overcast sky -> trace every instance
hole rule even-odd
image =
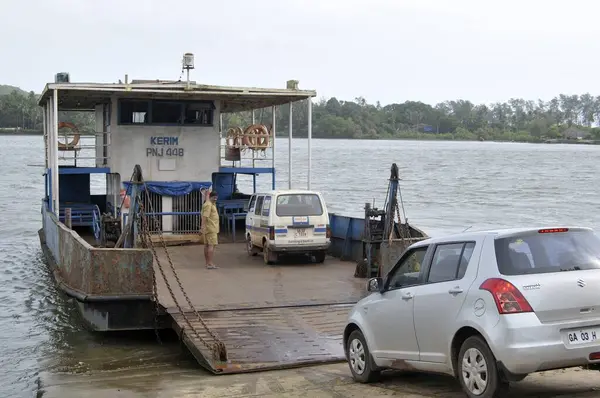
[[[560,93],[577,94],[588,92],[599,95],[600,51],[600,0],[227,0],[211,1],[205,0],[0,0],[0,84],[9,84],[38,92],[61,71],[69,72],[73,81],[115,82],[127,73],[133,78],[178,80],[181,72],[181,57],[184,52],[193,52],[197,62],[192,78],[200,83],[284,88],[286,80],[299,79],[301,88],[316,89],[319,97],[335,96],[348,101],[362,95],[370,102],[379,101],[383,104],[416,100],[432,103],[459,98],[488,103],[513,97],[549,99]]]

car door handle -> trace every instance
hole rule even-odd
[[[408,292],[407,293],[403,293],[402,295],[402,299],[405,300],[410,300],[414,298],[413,294]]]
[[[462,293],[463,293],[463,289],[457,286],[449,290],[449,294],[456,295]]]

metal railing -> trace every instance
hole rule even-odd
[[[268,135],[268,144],[263,148],[257,148],[249,147],[243,144],[244,140],[247,136],[257,137],[256,135],[250,134],[243,134],[237,135],[235,139],[230,139],[228,143],[225,131],[220,131],[220,144],[219,149],[220,165],[223,167],[271,167],[274,163],[274,155],[275,137]],[[239,151],[239,158],[235,160],[231,160],[231,156],[237,157],[237,151]]]
[[[177,214],[172,214],[172,227],[173,233],[179,233],[183,234],[190,233],[199,233],[201,226],[201,216],[200,216],[202,205],[202,193],[199,191],[193,191],[186,195],[172,197],[172,212]]]
[[[150,218],[149,222],[149,226],[152,230],[149,232],[152,234],[158,234],[161,232],[156,226],[156,222],[157,222],[162,225],[163,221],[163,217],[171,216],[190,217],[194,217],[198,219],[198,223],[200,223],[201,216],[201,212],[160,212],[158,213],[145,213],[146,216]],[[181,234],[200,234],[200,228],[196,229],[185,229],[180,226],[176,228],[162,230],[162,233]],[[123,225],[127,222],[128,213],[123,213]],[[153,220],[157,221],[155,222]]]
[[[58,152],[58,156],[59,164],[80,167],[106,167],[110,158],[111,133],[107,132],[98,132],[89,134],[81,134],[76,145],[67,149],[62,149],[59,145]],[[59,143],[66,144],[73,142],[75,134],[59,134]],[[47,153],[47,146],[53,144],[46,139],[46,155]]]
[[[148,192],[141,195],[141,200],[145,210],[145,214],[149,217],[149,222],[148,229],[151,234],[165,233],[178,234],[197,234],[200,232],[201,222],[202,193],[198,191],[194,191],[186,195],[178,196],[163,196],[153,192]],[[123,223],[126,223],[128,213],[123,213]]]

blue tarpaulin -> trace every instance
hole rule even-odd
[[[147,187],[149,191],[164,196],[182,196],[201,189],[211,187],[212,183],[210,182],[195,182],[175,181],[171,182],[157,181],[146,181],[145,185],[141,185],[140,189],[143,191],[145,189],[144,186]],[[131,193],[131,182],[128,181],[123,183],[127,191],[127,195]]]

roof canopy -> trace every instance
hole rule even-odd
[[[47,84],[43,91],[39,100],[39,105],[45,104],[52,95],[54,90],[58,90],[59,110],[93,110],[96,104],[109,103],[112,96],[116,95],[122,98],[196,100],[221,100],[221,113],[227,113],[251,110],[274,106],[302,100],[316,96],[315,90],[249,88],[190,84],[188,89],[186,82],[170,82],[134,83],[128,84],[92,83],[59,83]]]

